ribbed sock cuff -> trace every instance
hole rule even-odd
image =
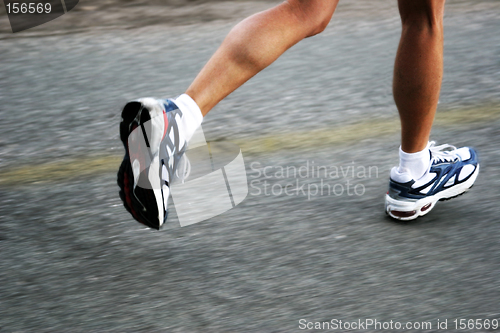
[[[186,94],[181,95],[175,99],[175,102],[178,106],[183,112],[189,113],[196,122],[197,126],[201,124],[203,120],[203,116],[200,109],[197,104],[190,96]]]
[[[428,147],[423,150],[419,152],[411,153],[407,153],[403,151],[400,146],[399,151],[400,162],[399,169],[399,173],[409,173],[415,181],[420,178],[428,171],[430,163],[430,153]]]
[[[186,132],[185,133],[186,141],[189,141],[197,129],[203,121],[203,116],[200,109],[194,100],[190,96],[186,94],[182,94],[174,100],[175,103],[183,113],[182,119],[183,127]]]

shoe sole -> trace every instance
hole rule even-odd
[[[469,179],[463,183],[439,192],[432,196],[426,197],[416,201],[404,201],[395,199],[386,194],[385,205],[385,212],[392,218],[403,221],[410,221],[427,214],[434,208],[438,201],[446,201],[466,193],[474,184],[479,172],[479,163],[476,169]]]
[[[128,137],[132,130],[131,127],[135,121],[137,126],[143,128],[144,141],[148,142],[148,138],[144,130],[144,123],[148,122],[151,118],[149,110],[145,108],[141,102],[137,101],[127,103],[122,112],[122,120],[120,124],[120,138],[125,148],[126,153],[118,171],[118,184],[120,188],[119,194],[127,211],[139,222],[149,227],[158,230],[163,223],[159,223],[157,200],[156,194],[154,190],[136,186],[134,189],[134,176],[130,159],[130,153],[128,147]]]

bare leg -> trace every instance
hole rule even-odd
[[[220,101],[274,61],[289,48],[304,38],[314,35],[324,30],[331,18],[339,0],[289,0],[269,10],[254,15],[246,19],[233,28],[219,48],[203,68],[185,93],[195,100],[204,116]]]
[[[423,150],[427,145],[438,102],[443,72],[443,17],[445,0],[399,0],[398,4],[403,26],[401,38],[395,62],[393,85],[393,94],[400,116],[402,128],[402,151],[412,153]]]

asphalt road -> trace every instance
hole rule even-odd
[[[0,332],[298,332],[307,322],[375,320],[382,322],[431,322],[430,331],[437,331],[437,322],[447,320],[448,331],[456,331],[454,319],[500,320],[500,246],[499,240],[500,134],[500,6],[494,2],[448,2],[445,23],[445,72],[438,119],[432,137],[439,143],[474,146],[479,151],[482,169],[475,186],[464,196],[439,204],[429,215],[412,223],[395,223],[382,213],[389,169],[397,162],[398,128],[391,92],[392,65],[400,31],[396,8],[375,13],[366,0],[359,9],[339,11],[325,33],[300,43],[215,108],[202,125],[208,140],[237,142],[242,147],[251,191],[243,203],[220,216],[180,229],[174,214],[162,232],[149,231],[133,221],[120,203],[115,173],[123,150],[117,136],[120,108],[127,100],[140,96],[171,96],[180,95],[235,22],[225,20],[182,26],[155,25],[129,30],[113,29],[31,38],[27,36],[0,41]],[[281,169],[313,166],[357,171],[353,174],[296,176],[276,173]],[[336,193],[299,192],[292,196],[279,191],[291,183],[311,189],[326,183],[336,187]],[[425,331],[421,328],[404,331]]]

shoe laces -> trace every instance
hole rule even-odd
[[[429,151],[430,150],[433,162],[439,163],[442,162],[454,162],[460,159],[460,156],[456,152],[457,148],[455,146],[447,144],[443,144],[438,146],[435,145],[435,141],[431,141],[428,146]]]

